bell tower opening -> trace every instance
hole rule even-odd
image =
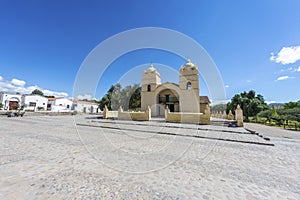
[[[147,91],[150,92],[151,91],[151,87],[150,83],[147,87]]]
[[[191,82],[187,82],[187,87],[186,85],[187,90],[191,90],[192,89]]]

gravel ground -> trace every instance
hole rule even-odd
[[[221,138],[232,137],[237,140],[264,140],[255,135],[245,134],[247,130],[239,129],[234,133],[232,129],[214,127],[204,128],[204,126],[184,125],[179,128],[163,127],[164,123],[132,125],[117,123],[112,124],[90,119],[85,119],[83,115],[79,115],[74,118],[70,116],[25,116],[21,118],[12,118],[0,117],[0,199],[300,199],[300,144],[299,140],[270,136],[273,146],[242,143],[204,138],[214,134]],[[108,128],[81,126],[75,126],[75,123],[94,125],[108,125],[114,128]],[[202,135],[206,137],[201,138],[178,136],[177,134]],[[176,134],[172,135],[157,134],[171,131]],[[272,131],[276,133],[277,129]]]

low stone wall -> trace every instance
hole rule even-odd
[[[228,116],[225,111],[223,113],[219,112],[213,113],[211,115],[212,117],[224,119],[231,120],[236,120],[237,122],[237,126],[242,127],[243,127],[243,111],[240,107],[238,104],[236,111],[235,109],[235,115],[232,114],[231,109],[228,114]]]
[[[42,111],[30,112],[30,111],[28,112],[26,111],[25,115],[34,116],[42,115],[51,116],[59,116],[68,115],[72,115],[73,112],[58,112],[46,111]]]
[[[175,122],[179,123],[179,122],[183,123],[187,123],[202,124],[206,125],[210,124],[210,114],[208,113],[202,114],[204,113],[189,113],[177,112],[171,113],[168,108],[166,108],[165,113],[165,118],[166,122]]]
[[[151,120],[151,110],[149,106],[145,112],[133,112],[123,111],[122,107],[120,107],[118,111],[109,111],[106,105],[103,111],[103,118],[106,119],[112,118],[116,118],[120,120],[126,120],[143,121],[147,121]]]
[[[226,113],[226,111],[222,112],[224,113],[219,112],[215,112],[211,114],[212,117],[224,119],[233,120],[234,119],[234,115],[232,113],[230,109],[228,116]]]
[[[179,112],[171,113],[169,109],[167,108],[166,107],[165,114],[165,121],[168,122],[186,123],[203,124],[210,124],[210,110],[208,106],[204,113],[189,113]],[[150,121],[151,119],[151,108],[148,106],[145,112],[133,112],[123,111],[122,107],[120,107],[118,111],[109,111],[107,107],[104,108],[103,113],[103,118],[105,119],[112,118],[116,118],[120,120],[124,120],[143,121]]]
[[[59,116],[70,115],[74,115],[74,112],[73,111],[69,112],[60,112],[44,111],[25,111],[24,114],[24,116]],[[0,115],[6,115],[10,112],[11,112],[15,113],[19,111],[11,110],[7,110],[9,111],[0,111]]]
[[[151,120],[151,110],[149,106],[148,106],[145,112],[124,112],[122,108],[120,107],[119,111],[118,112],[118,119],[122,120],[126,120],[141,121],[147,121]]]
[[[109,111],[107,107],[105,105],[105,108],[103,110],[103,118],[105,119],[114,118],[118,118],[118,111]]]

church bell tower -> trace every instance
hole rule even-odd
[[[147,106],[149,105],[150,107],[156,104],[155,89],[161,84],[161,80],[160,75],[154,67],[153,65],[149,65],[151,66],[146,70],[144,72],[142,76],[142,85],[141,104],[141,109],[142,111],[146,110]],[[156,108],[151,108],[152,115],[155,115],[157,111],[156,112]]]
[[[185,65],[180,68],[179,84],[180,90],[181,88],[180,105],[181,109],[179,109],[183,112],[192,112],[199,113],[200,111],[200,106],[199,91],[200,93],[199,86],[199,75],[198,68],[195,64],[191,63],[190,59],[188,59]]]

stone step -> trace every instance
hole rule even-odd
[[[235,120],[211,120],[211,125],[220,126],[233,127],[237,127],[237,121]]]

